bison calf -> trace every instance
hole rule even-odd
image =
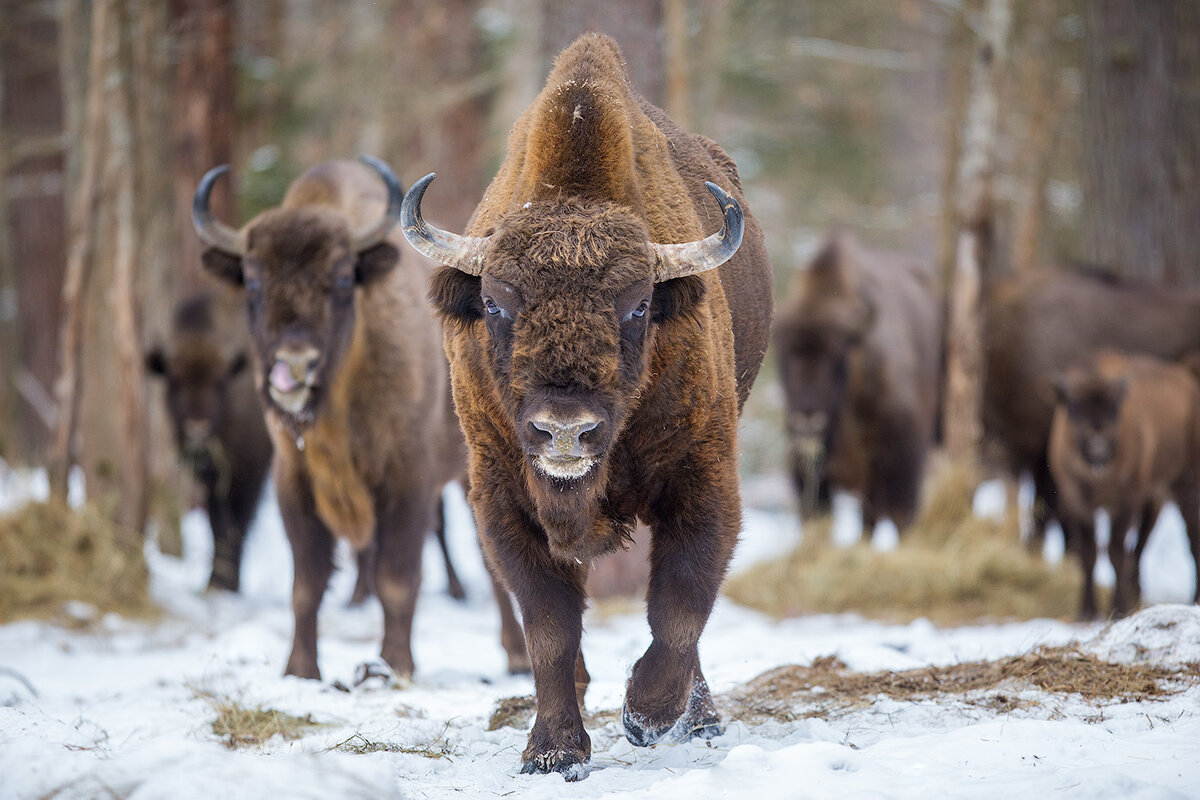
[[[804,512],[828,497],[828,485],[856,494],[862,502],[864,530],[869,534],[879,518],[889,518],[901,529],[911,522],[915,511],[925,459],[935,431],[940,363],[940,311],[932,268],[908,258],[866,248],[845,232],[830,235],[806,268],[798,272],[779,310],[773,336],[787,407],[786,425],[792,452],[792,475]]]
[[[175,309],[171,333],[165,347],[156,347],[146,354],[147,372],[165,379],[165,398],[180,455],[205,491],[205,504],[213,534],[213,560],[209,588],[238,591],[244,538],[253,520],[272,457],[272,449],[248,363],[248,354],[241,348],[245,326],[223,317],[221,305],[214,294],[205,292],[186,297]]]
[[[1109,556],[1117,576],[1112,603],[1112,615],[1124,615],[1136,605],[1140,589],[1139,559],[1162,504],[1174,499],[1184,518],[1192,551],[1200,576],[1200,386],[1187,368],[1147,357],[1104,351],[1058,375],[1053,384],[1058,400],[1051,425],[1048,466],[1058,489],[1059,507],[1068,543],[1078,550],[1084,575],[1081,616],[1092,619],[1097,613],[1092,574],[1097,554],[1094,526],[1095,511],[1105,509],[1110,517]],[[1126,533],[1136,520],[1139,533],[1131,559],[1127,558]],[[1200,578],[1193,601],[1200,602]]]
[[[391,170],[381,161],[363,158],[374,170],[354,162],[334,161],[312,167],[290,186],[280,207],[267,210],[236,231],[210,217],[207,203],[213,184],[227,168],[210,170],[197,189],[193,212],[197,233],[209,247],[202,256],[207,269],[244,291],[256,371],[275,448],[275,478],[280,508],[294,557],[293,607],[296,627],[286,673],[317,679],[317,613],[331,572],[334,537],[343,537],[358,551],[374,547],[375,588],[384,610],[383,658],[398,677],[412,674],[411,631],[420,578],[421,553],[426,533],[439,523],[442,486],[464,472],[464,443],[451,406],[446,364],[432,314],[424,295],[426,271],[416,265],[400,267],[395,228],[403,192]],[[511,670],[527,666],[524,643],[509,609],[504,634]]]

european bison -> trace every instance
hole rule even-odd
[[[1051,427],[1049,461],[1068,542],[1078,549],[1084,574],[1081,615],[1091,619],[1097,612],[1092,575],[1097,553],[1094,526],[1095,512],[1107,510],[1111,523],[1108,551],[1116,576],[1111,613],[1120,617],[1136,606],[1140,592],[1140,558],[1161,506],[1171,499],[1177,503],[1184,518],[1198,576],[1200,572],[1200,388],[1189,368],[1144,356],[1128,356],[1106,350],[1058,375],[1054,384],[1058,400]],[[1138,525],[1138,535],[1132,558],[1127,560],[1126,533],[1135,521]],[[1200,578],[1193,601],[1200,602]]]
[[[511,131],[506,158],[462,236],[435,229],[420,217],[420,201],[434,175],[417,182],[405,198],[402,229],[415,248],[444,266],[433,275],[430,294],[443,319],[456,407],[468,441],[471,495],[486,555],[520,602],[533,667],[539,711],[523,755],[522,773],[559,771],[570,781],[584,777],[591,746],[579,712],[588,678],[579,646],[589,560],[626,545],[638,518],[653,531],[647,607],[653,642],[631,670],[622,717],[625,733],[634,745],[717,735],[721,726],[699,663],[697,645],[738,537],[741,521],[737,468],[737,420],[768,343],[771,308],[769,266],[758,225],[742,209],[740,178],[732,161],[713,141],[686,133],[631,88],[618,44],[606,36],[588,33],[559,54],[545,87]]]
[[[774,331],[774,343],[786,400],[786,426],[792,450],[792,473],[803,511],[813,509],[815,500],[828,498],[827,482],[861,498],[864,529],[869,534],[879,517],[890,518],[901,530],[911,522],[916,508],[926,455],[935,433],[940,365],[941,310],[931,266],[902,256],[868,249],[846,232],[838,232],[828,237],[806,268],[797,273],[779,309]]]
[[[289,187],[280,207],[267,210],[236,231],[211,217],[207,202],[214,183],[229,167],[211,169],[198,186],[193,209],[195,228],[207,247],[203,263],[215,275],[244,289],[257,375],[275,448],[274,474],[282,517],[294,555],[294,640],[285,673],[319,679],[316,644],[318,609],[331,572],[334,536],[345,538],[358,552],[374,544],[375,587],[384,610],[383,660],[402,678],[412,675],[411,628],[420,579],[421,552],[427,531],[440,523],[440,493],[445,483],[462,475],[465,449],[450,401],[446,362],[439,348],[437,329],[424,295],[425,271],[418,267],[398,267],[395,227],[403,192],[391,170],[381,161],[363,157],[374,171],[352,161],[332,161],[310,168]],[[527,664],[520,632],[509,610],[504,639],[512,669]]]
[[[243,340],[232,332],[238,329],[237,321],[224,313],[217,296],[203,291],[183,299],[175,309],[170,336],[165,347],[155,347],[145,355],[147,371],[164,379],[166,404],[181,457],[205,492],[205,504],[213,534],[213,562],[208,588],[238,591],[244,539],[254,518],[272,456],[272,447],[248,363],[248,354],[239,347]]]
[[[1016,478],[1027,471],[1033,479],[1035,491],[1033,542],[1039,542],[1049,520],[1058,518],[1055,486],[1048,470],[1047,447],[1055,400],[1052,377],[1100,348],[1147,354],[1173,361],[1200,345],[1200,291],[1135,283],[1087,269],[1045,270],[995,283],[986,293],[984,320],[984,355],[982,417],[985,440],[989,449]]]

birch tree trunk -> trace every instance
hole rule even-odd
[[[979,41],[972,64],[955,197],[957,228],[954,265],[950,289],[945,410],[945,435],[947,452],[956,462],[977,463],[981,432],[981,368],[982,364],[980,307],[981,285],[990,265],[992,241],[992,178],[998,119],[998,80],[1005,66],[1012,12],[1010,0],[986,0],[979,32]]]

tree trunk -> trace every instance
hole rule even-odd
[[[945,416],[946,448],[953,460],[977,464],[981,432],[980,412],[982,352],[981,348],[980,305],[981,285],[990,267],[992,240],[992,177],[997,128],[997,82],[1005,67],[1007,43],[1011,22],[1010,0],[987,0],[980,28],[980,40],[972,66],[956,192],[957,243],[949,306]]]
[[[1200,284],[1200,238],[1195,232],[1200,215],[1200,91],[1196,90],[1200,66],[1200,16],[1192,0],[1093,0],[1084,4],[1086,26],[1082,106],[1082,146],[1084,154],[1082,247],[1085,259],[1112,266],[1125,275],[1174,284]]]
[[[72,199],[69,211],[68,252],[63,288],[63,314],[59,346],[59,370],[55,385],[58,416],[48,467],[49,482],[52,494],[65,499],[70,468],[77,462],[78,450],[77,440],[82,394],[80,367],[83,347],[85,299],[93,266],[95,229],[101,207],[100,182],[106,127],[104,118],[106,95],[103,77],[109,73],[119,56],[117,24],[113,17],[115,10],[111,0],[104,0],[93,9],[90,27],[90,50],[86,78],[77,78],[77,83],[87,85],[81,138],[73,139],[79,151],[78,181],[72,186]],[[65,74],[76,74],[79,66],[69,48],[63,48]],[[76,16],[72,18],[74,4],[64,5],[64,32],[82,21]]]
[[[0,394],[0,453],[6,458],[29,462],[41,459],[51,440],[56,416],[52,390],[57,356],[56,339],[65,257],[63,96],[59,70],[60,25],[54,10],[45,4],[19,3],[5,0],[0,7],[6,30],[0,36],[0,187],[0,353],[0,372],[4,382]]]
[[[234,150],[236,65],[234,54],[234,12],[232,0],[173,0],[170,7],[175,66],[172,84],[172,111],[174,154],[173,170],[174,192],[173,235],[176,251],[174,267],[179,277],[177,297],[210,285],[200,260],[202,245],[194,232],[191,220],[191,202],[197,183],[206,171],[216,165],[232,163]],[[218,218],[236,225],[231,181],[222,180],[214,188],[211,200],[212,211]]]

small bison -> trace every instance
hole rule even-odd
[[[622,717],[626,738],[638,746],[718,734],[721,725],[701,669],[697,646],[742,527],[738,479],[737,422],[768,342],[771,312],[770,271],[760,231],[744,205],[735,164],[715,142],[685,132],[633,90],[615,40],[587,33],[559,55],[545,87],[511,129],[506,157],[462,236],[434,228],[420,217],[420,203],[433,175],[416,183],[405,198],[401,227],[414,248],[445,266],[434,274],[430,294],[443,320],[455,401],[469,446],[471,496],[486,556],[520,602],[535,680],[538,713],[523,756],[522,773],[561,773],[569,781],[584,777],[592,746],[579,712],[589,678],[580,649],[587,572],[591,560],[626,545],[638,519],[651,529],[648,617],[653,641],[631,670]]]
[[[1130,353],[1142,353],[1173,361],[1200,347],[1200,291],[1139,283],[1081,267],[1043,270],[993,283],[985,292],[983,347],[984,358],[981,417],[988,454],[1016,478],[1027,472],[1035,485],[1034,525],[1030,542],[1039,545],[1048,522],[1059,517],[1055,486],[1048,469],[1049,432],[1055,404],[1051,383],[1055,375],[1088,357],[1095,350],[1108,348]]]
[[[153,348],[145,356],[147,372],[165,380],[165,399],[180,455],[205,492],[205,504],[213,534],[213,560],[209,588],[238,591],[244,539],[254,518],[272,457],[272,447],[248,362],[248,354],[239,346],[245,337],[236,336],[237,320],[223,313],[222,305],[212,292],[201,292],[183,299],[176,308],[167,345]]]
[[[941,307],[937,297],[934,274],[928,265],[898,255],[867,249],[845,231],[828,236],[806,268],[797,273],[777,315],[773,337],[786,403],[786,426],[792,453],[792,474],[803,512],[828,499],[829,485],[855,494],[861,499],[864,530],[869,534],[879,518],[890,518],[901,530],[913,520],[927,452],[934,437],[937,418],[940,365]]]
[[[1097,553],[1093,518],[1099,509],[1107,510],[1111,523],[1108,553],[1117,577],[1111,610],[1114,616],[1126,614],[1138,604],[1140,589],[1140,557],[1162,505],[1174,499],[1184,518],[1193,555],[1200,577],[1200,388],[1189,368],[1147,357],[1104,351],[1058,375],[1053,384],[1058,399],[1050,431],[1049,468],[1058,490],[1059,507],[1068,543],[1077,549],[1085,575],[1080,616],[1093,619],[1097,612],[1092,575]],[[1139,528],[1132,559],[1127,556],[1126,533],[1135,522]],[[1200,578],[1193,601],[1200,602]]]
[[[285,674],[317,679],[317,614],[332,569],[334,537],[343,537],[359,552],[374,547],[375,588],[384,611],[383,661],[402,679],[412,675],[411,629],[419,585],[422,548],[427,532],[439,524],[442,486],[464,473],[464,444],[450,400],[446,366],[432,312],[424,298],[425,270],[417,266],[398,267],[396,224],[403,192],[391,169],[380,161],[363,156],[365,164],[336,160],[312,167],[289,186],[281,206],[263,212],[237,231],[212,218],[207,205],[213,184],[229,167],[211,169],[197,188],[192,216],[199,236],[209,246],[202,259],[213,274],[244,290],[257,377],[275,450],[274,473],[281,513],[294,556],[294,639]],[[511,670],[528,668],[523,641],[509,607],[503,633]]]

